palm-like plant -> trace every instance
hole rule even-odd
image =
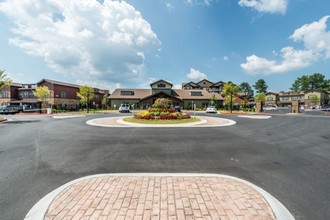
[[[237,96],[237,94],[238,94],[240,90],[239,86],[238,86],[235,84],[231,82],[229,82],[224,84],[223,91],[222,90],[223,95],[230,97],[230,111],[232,114],[232,107],[233,97]]]

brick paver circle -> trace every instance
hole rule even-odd
[[[207,176],[109,176],[101,176],[97,177],[93,177],[79,181],[63,190],[60,194],[58,194],[48,209],[44,219],[48,220],[53,219],[167,219],[271,219],[275,219],[272,210],[267,202],[260,193],[248,185],[233,179]]]

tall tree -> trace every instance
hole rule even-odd
[[[235,84],[231,82],[227,82],[229,83],[225,83],[223,89],[222,93],[226,96],[230,97],[230,112],[232,113],[233,97],[237,96],[238,92],[240,91],[240,87]]]
[[[93,99],[94,95],[94,91],[93,87],[91,87],[86,85],[84,86],[80,86],[79,88],[79,92],[77,92],[77,96],[80,98],[80,102],[82,105],[86,105],[87,113],[89,113],[89,110],[90,100]]]
[[[303,76],[297,78],[293,84],[292,83],[291,91],[308,91],[309,89],[309,77],[307,75],[303,75]]]
[[[257,93],[262,93],[266,94],[267,92],[268,87],[264,79],[259,79],[253,86],[255,89]]]
[[[42,87],[37,87],[36,89],[33,93],[35,97],[37,97],[38,100],[42,102],[41,103],[46,105],[47,107],[48,103],[48,99],[50,98],[50,91],[48,87],[46,86],[40,86]]]
[[[244,99],[244,109],[246,109],[247,102],[249,98],[253,97],[254,93],[253,89],[252,88],[249,84],[250,83],[244,82],[243,82],[239,85],[240,89],[240,93],[241,92],[245,94]]]
[[[304,75],[300,77],[298,77],[292,85],[291,90],[292,91],[311,91],[320,90],[329,91],[330,89],[330,81],[329,79],[325,79],[325,75],[319,73],[315,73],[311,75]]]
[[[254,96],[254,92],[252,88],[249,83],[245,82],[243,82],[239,85],[240,89],[240,92],[245,93],[245,95],[249,98]]]
[[[310,89],[311,91],[318,90],[323,90],[327,88],[324,88],[325,76],[319,73],[315,73],[309,76]]]
[[[13,80],[10,80],[7,76],[7,75],[4,70],[0,70],[0,91],[1,91],[5,88],[11,85],[12,81]]]

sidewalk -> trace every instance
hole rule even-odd
[[[221,175],[204,174],[105,174],[86,177],[71,182],[50,193],[36,204],[26,216],[24,220],[87,219],[179,219],[290,219],[294,219],[287,209],[272,196],[260,188],[248,182],[233,177]]]

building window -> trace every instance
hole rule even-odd
[[[99,98],[99,95],[95,95],[94,98],[95,100],[99,100],[100,96]]]
[[[20,92],[19,95],[20,98],[33,98],[36,96],[32,93],[34,92],[29,92],[25,91],[27,92]]]
[[[282,97],[282,100],[289,100],[289,97]]]
[[[191,96],[202,96],[202,92],[191,92]]]
[[[299,98],[299,96],[294,96],[293,95],[292,100],[298,100]]]
[[[121,95],[124,96],[133,96],[134,95],[134,91],[121,91]]]
[[[166,88],[166,85],[164,83],[160,83],[156,86],[159,88]]]
[[[9,93],[6,91],[2,91],[1,96],[2,94],[2,98],[9,98]]]
[[[66,98],[66,92],[61,92],[60,95],[61,98]]]
[[[273,101],[274,100],[273,97],[267,97],[267,101]]]

